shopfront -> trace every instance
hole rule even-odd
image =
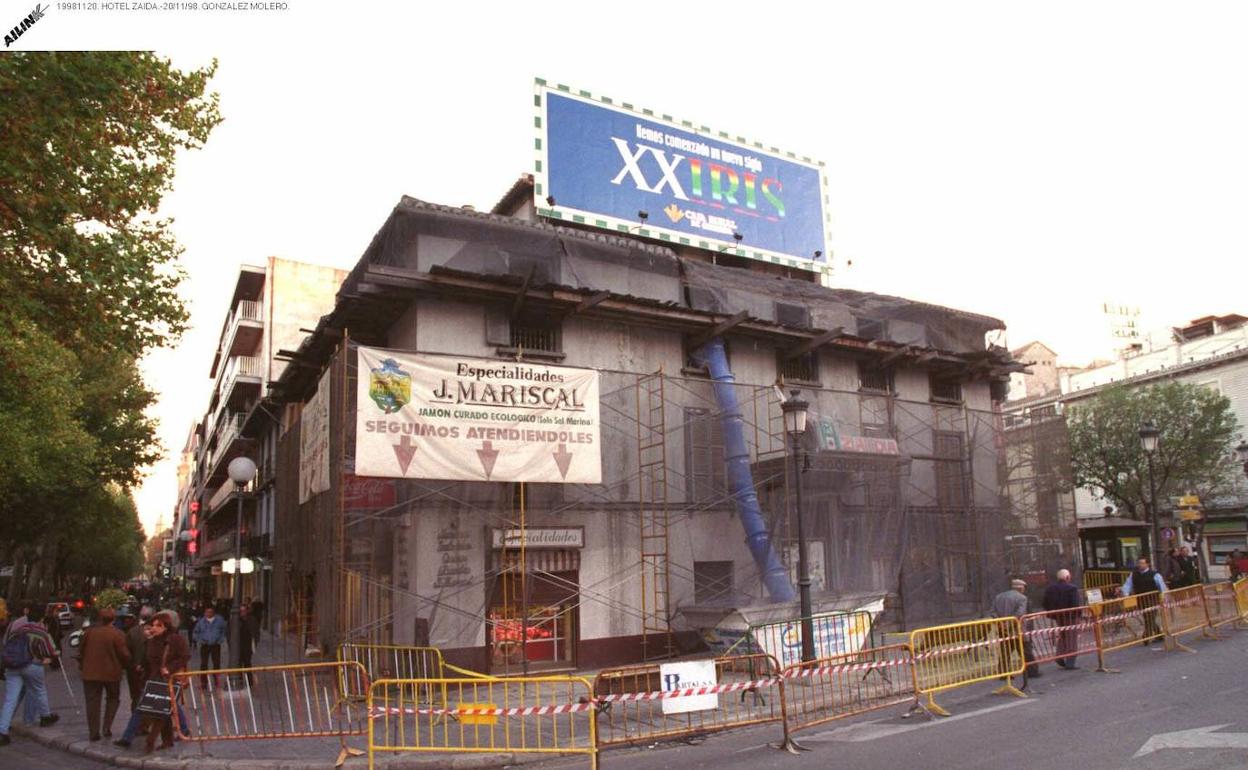
[[[522,550],[519,531],[495,529],[491,531],[493,570],[496,577],[491,591],[487,619],[490,674],[510,674],[571,669],[576,667],[576,650],[579,637],[580,556],[584,543],[584,528],[533,528],[525,530],[525,542]]]

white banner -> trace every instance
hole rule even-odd
[[[355,473],[360,476],[569,483],[601,483],[598,372],[528,363],[416,354],[361,347],[358,351],[357,419]]]
[[[662,691],[669,692],[702,687],[712,687],[718,684],[715,660],[702,660],[660,664],[660,676]],[[711,694],[661,699],[663,714],[675,714],[714,709],[718,708],[719,698],[718,694]]]
[[[299,479],[299,504],[305,503],[315,493],[326,491],[330,488],[330,468],[329,447],[330,369],[322,375],[316,392],[303,408],[301,415]]]

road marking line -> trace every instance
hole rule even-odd
[[[1035,702],[1035,700],[1016,700],[971,712],[967,712],[944,718],[938,718],[907,724],[890,724],[880,721],[859,723],[799,738],[805,741],[824,741],[865,742],[916,730],[966,719]]]

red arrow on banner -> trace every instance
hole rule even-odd
[[[404,434],[399,443],[392,446],[401,469],[401,473],[406,474],[409,467],[416,454],[418,447],[412,444],[410,436]]]
[[[561,473],[562,478],[566,479],[566,477],[573,455],[567,451],[565,443],[560,443],[557,450],[552,455]]]
[[[499,454],[498,450],[493,449],[491,441],[482,441],[482,449],[476,450],[487,479],[491,476],[496,460]]]

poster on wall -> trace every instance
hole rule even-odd
[[[599,377],[597,371],[532,363],[409,353],[362,347],[357,350],[360,376],[357,392],[355,473],[360,476],[488,481],[567,483],[601,483],[599,405]]]
[[[299,503],[305,503],[314,494],[327,491],[330,487],[329,428],[329,406],[330,372],[328,369],[321,377],[315,393],[304,406],[300,419]]]
[[[643,236],[711,249],[731,249],[734,254],[819,272],[827,266],[828,215],[826,209],[826,182],[823,163],[646,111],[636,111],[626,104],[561,87],[552,87],[539,80],[537,86],[538,161],[535,167],[535,202],[540,214],[614,231],[623,227],[637,230]]]
[[[718,684],[715,660],[701,660],[660,664],[660,678],[663,693],[705,687],[712,687]],[[662,710],[665,715],[717,709],[720,697],[715,693],[662,699]]]
[[[870,633],[873,621],[883,610],[883,598],[856,609],[854,613],[817,613],[812,616],[812,629],[814,633],[814,648],[816,656],[820,658],[856,652],[862,648]],[[778,629],[756,634],[755,640],[761,651],[773,656],[782,668],[802,661],[802,632],[800,620],[783,624]]]

